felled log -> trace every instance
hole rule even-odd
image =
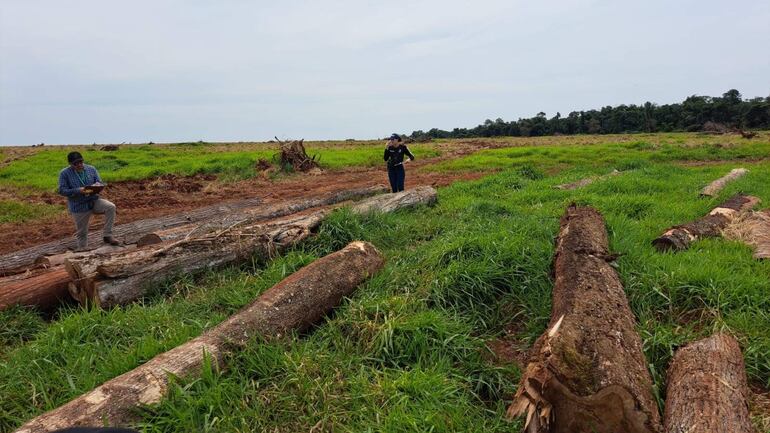
[[[724,188],[726,184],[743,176],[748,173],[748,170],[741,168],[737,168],[731,170],[728,174],[712,182],[708,185],[702,189],[700,195],[706,197],[714,197]]]
[[[256,224],[243,227],[232,227],[194,238],[156,245],[129,252],[114,254],[108,257],[93,256],[65,261],[65,266],[73,281],[74,287],[69,291],[76,300],[83,304],[91,304],[105,308],[128,303],[140,298],[151,286],[162,282],[175,275],[190,274],[232,263],[245,261],[254,256],[267,259],[307,238],[329,211],[317,211],[301,218],[293,217],[267,224]]]
[[[92,256],[65,261],[65,265],[75,285],[70,291],[75,299],[84,304],[93,304],[106,308],[131,302],[141,297],[152,286],[179,274],[192,274],[203,270],[245,261],[253,257],[267,259],[309,237],[316,226],[329,214],[331,210],[323,209],[303,215],[292,216],[264,223],[248,224],[237,222],[225,228],[215,226],[214,230],[172,242],[166,242],[133,251],[103,256]],[[422,187],[395,194],[388,194],[389,199],[385,200],[378,196],[372,197],[353,207],[354,212],[379,210],[385,212],[422,203],[433,203],[436,199],[436,191],[429,187]]]
[[[383,194],[369,198],[351,206],[352,211],[359,214],[365,214],[373,212],[380,212],[385,213],[392,212],[396,210],[410,208],[419,205],[430,205],[436,202],[437,196],[435,189],[429,186],[420,186],[399,193]]]
[[[669,229],[651,243],[660,251],[672,250],[676,251],[687,249],[692,242],[703,237],[715,237],[720,235],[722,230],[733,220],[738,216],[750,210],[760,201],[757,197],[736,194],[721,205],[715,208],[707,215],[695,221],[683,225],[675,226]]]
[[[63,265],[66,260],[90,256],[93,255],[99,255],[136,248],[136,245],[115,246],[109,245],[104,245],[93,250],[80,252],[70,251],[58,254],[42,256],[35,259],[35,265],[46,268]]]
[[[738,342],[731,336],[724,334],[716,334],[710,337],[694,342],[678,350],[671,363],[668,371],[664,423],[666,433],[754,433],[749,413],[748,404],[749,393],[743,358]]]
[[[584,187],[591,184],[597,180],[602,180],[612,176],[616,176],[621,174],[621,172],[617,170],[614,170],[609,173],[601,176],[595,176],[584,178],[574,182],[565,184],[555,185],[554,188],[564,190],[572,190]]]
[[[608,261],[612,260],[608,247],[608,240],[603,217],[594,208],[569,206],[561,220],[554,261],[555,278],[551,318],[547,331],[538,338],[529,354],[528,363],[513,402],[508,411],[509,416],[526,415],[526,431],[532,433],[648,433],[660,431],[660,419],[657,406],[652,394],[652,382],[642,350],[642,342],[635,329],[635,320],[617,273]]]
[[[770,258],[770,209],[766,209],[762,211],[749,212],[739,216],[730,223],[723,231],[723,236],[728,239],[740,241],[755,248],[753,257],[757,259],[766,259]]]
[[[63,300],[69,299],[68,290],[69,275],[62,265],[52,269],[40,269],[23,274],[18,274],[0,278],[0,311],[14,305],[33,306],[46,310],[56,306]]]
[[[168,392],[170,375],[189,378],[199,375],[206,355],[216,367],[224,367],[223,363],[225,351],[243,345],[255,336],[280,337],[294,330],[303,331],[320,320],[346,296],[350,295],[356,287],[382,268],[384,259],[374,246],[365,242],[353,242],[343,249],[317,260],[288,277],[261,295],[251,304],[222,323],[194,339],[154,358],[131,371],[106,382],[100,386],[60,407],[32,420],[20,428],[16,433],[40,433],[73,426],[102,426],[106,423],[113,426],[124,426],[134,419],[137,406],[159,403]]]
[[[155,243],[193,237],[200,233],[205,233],[226,228],[237,222],[245,224],[282,217],[300,212],[309,209],[337,204],[352,200],[357,200],[385,192],[389,190],[383,185],[348,189],[316,197],[249,208],[223,215],[219,218],[213,218],[200,223],[183,225],[147,234],[137,240],[137,245],[141,247]]]
[[[243,208],[254,207],[262,203],[262,198],[253,198],[236,202],[220,204],[157,218],[141,220],[115,226],[113,232],[116,237],[123,239],[126,243],[131,244],[145,234],[171,227],[209,219],[224,214],[236,211]],[[0,255],[0,275],[6,275],[23,272],[34,265],[35,260],[42,256],[59,254],[75,248],[75,239],[60,239],[7,254]],[[90,231],[88,238],[88,248],[97,248],[103,245],[101,231]]]

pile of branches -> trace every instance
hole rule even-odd
[[[295,171],[306,172],[320,167],[315,155],[309,158],[303,145],[304,139],[284,142],[276,137],[275,138],[280,145],[280,152],[274,156],[279,162],[283,170],[288,170],[289,166]]]

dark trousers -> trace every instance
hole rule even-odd
[[[405,171],[403,165],[399,165],[397,166],[388,168],[388,175],[391,188],[393,193],[405,190],[404,189],[405,175]]]

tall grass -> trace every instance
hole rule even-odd
[[[737,190],[757,195],[766,203],[770,200],[770,163],[754,163],[748,175],[730,184],[717,199],[699,199],[697,191],[709,181],[726,173],[734,164],[682,167],[649,159],[625,173],[572,192],[551,188],[588,174],[606,173],[614,163],[579,165],[550,177],[538,161],[522,161],[499,173],[474,182],[458,183],[440,190],[438,206],[363,218],[344,210],[332,214],[312,241],[264,265],[254,263],[166,284],[140,304],[106,311],[63,308],[48,325],[31,319],[23,309],[0,316],[0,327],[16,326],[21,336],[6,337],[7,347],[0,356],[0,431],[7,431],[43,411],[51,409],[211,327],[292,271],[356,238],[371,241],[388,257],[385,269],[360,287],[328,320],[307,334],[266,341],[256,339],[243,350],[230,355],[224,372],[207,368],[200,379],[179,380],[163,403],[143,410],[138,426],[147,432],[346,431],[510,431],[519,428],[504,420],[504,408],[514,391],[520,373],[518,367],[492,356],[486,344],[495,338],[530,345],[545,328],[550,315],[550,268],[558,219],[571,202],[596,206],[606,217],[612,251],[621,254],[616,262],[638,325],[658,396],[662,401],[667,363],[678,346],[722,328],[736,334],[743,348],[750,381],[770,387],[770,263],[754,261],[747,246],[722,239],[698,241],[688,252],[657,253],[649,243],[668,226],[697,218]]]

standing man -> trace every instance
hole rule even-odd
[[[112,231],[117,207],[109,201],[99,198],[98,193],[103,185],[98,172],[93,166],[84,164],[84,160],[81,154],[75,151],[67,155],[69,166],[61,170],[59,177],[59,194],[67,197],[69,211],[73,217],[76,227],[77,251],[83,251],[87,249],[87,241],[89,221],[93,213],[105,215],[105,222],[103,230],[103,240],[106,244],[115,245],[121,245],[112,235]]]
[[[414,160],[414,156],[409,150],[406,145],[403,144],[400,136],[394,133],[388,140],[384,154],[384,160],[387,161],[388,175],[392,191],[394,193],[404,190],[405,174],[404,163],[409,161],[404,161],[404,155],[408,156],[410,160]]]

